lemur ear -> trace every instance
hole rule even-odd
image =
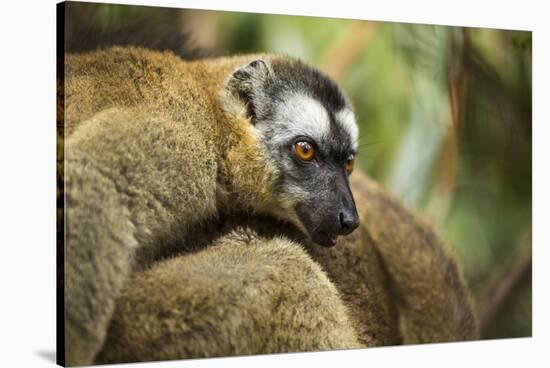
[[[227,83],[227,90],[232,96],[238,99],[240,103],[245,105],[246,109],[246,116],[254,119],[261,111],[261,102],[265,85],[271,77],[272,73],[270,65],[265,61],[261,59],[257,59],[244,66],[240,67],[232,73]]]

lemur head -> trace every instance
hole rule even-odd
[[[313,241],[323,246],[332,246],[336,244],[337,236],[351,233],[358,225],[359,219],[347,177],[352,173],[357,147],[358,131],[351,105],[336,83],[318,71],[295,59],[267,56],[242,66],[232,73],[225,87],[231,96],[240,103],[251,123],[260,148],[271,166],[276,168],[277,178],[274,190],[282,209],[272,209],[275,214],[280,214],[296,224],[310,236]]]

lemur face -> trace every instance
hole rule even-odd
[[[352,171],[357,148],[358,130],[350,104],[336,84],[319,72],[295,60],[276,59],[268,63],[258,59],[233,73],[239,97],[245,101],[256,135],[264,150],[266,156],[277,169],[278,175],[277,193],[288,208],[299,227],[306,231],[313,241],[322,246],[332,246],[336,244],[337,236],[351,233],[360,224],[348,178]]]

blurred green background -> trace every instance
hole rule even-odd
[[[188,57],[268,51],[296,56],[321,69],[340,83],[353,102],[361,132],[358,164],[364,171],[396,193],[407,203],[437,225],[462,262],[467,280],[477,299],[483,338],[532,336],[531,253],[531,182],[532,178],[531,129],[531,32],[303,17],[97,4],[68,3],[65,46],[68,51],[84,51],[113,44],[138,44],[159,49],[168,49]]]

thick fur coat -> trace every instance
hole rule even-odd
[[[307,241],[289,225],[261,217],[233,219],[226,223],[218,238],[205,250],[173,257],[157,263],[149,269],[135,274],[117,303],[117,309],[104,347],[98,358],[99,363],[125,362],[337,349],[419,343],[471,340],[477,338],[477,322],[469,292],[465,285],[459,266],[440,238],[430,226],[407,209],[396,199],[362,174],[353,174],[352,184],[361,218],[361,226],[353,233],[340,239],[335,248],[321,248]]]
[[[63,114],[64,153],[63,157],[66,231],[65,277],[66,333],[66,359],[69,364],[85,364],[90,362],[105,338],[105,332],[114,309],[114,300],[120,291],[140,254],[155,254],[166,248],[180,246],[192,228],[214,220],[222,213],[244,211],[271,212],[281,202],[273,197],[274,171],[262,155],[246,116],[226,112],[220,99],[228,78],[237,67],[253,60],[254,56],[218,59],[196,62],[186,62],[170,53],[163,53],[134,48],[115,47],[106,50],[66,56],[64,80],[59,83],[63,91],[58,108]]]
[[[476,337],[476,324],[472,306],[458,266],[433,230],[359,172],[351,177],[362,225],[354,233],[340,239],[336,248],[324,249],[312,244],[291,225],[261,216],[266,213],[284,218],[286,213],[277,210],[281,200],[273,198],[275,171],[254,140],[244,105],[239,108],[231,100],[234,96],[222,93],[228,75],[239,66],[256,59],[258,55],[186,62],[168,52],[163,53],[134,48],[116,47],[92,53],[66,56],[64,80],[58,83],[60,90],[58,108],[63,117],[60,132],[64,155],[60,155],[65,193],[66,248],[65,259],[65,320],[66,362],[70,365],[91,363],[102,348],[98,361],[109,362],[314,350],[422,342],[463,340]],[[267,60],[279,57],[262,55]]]

